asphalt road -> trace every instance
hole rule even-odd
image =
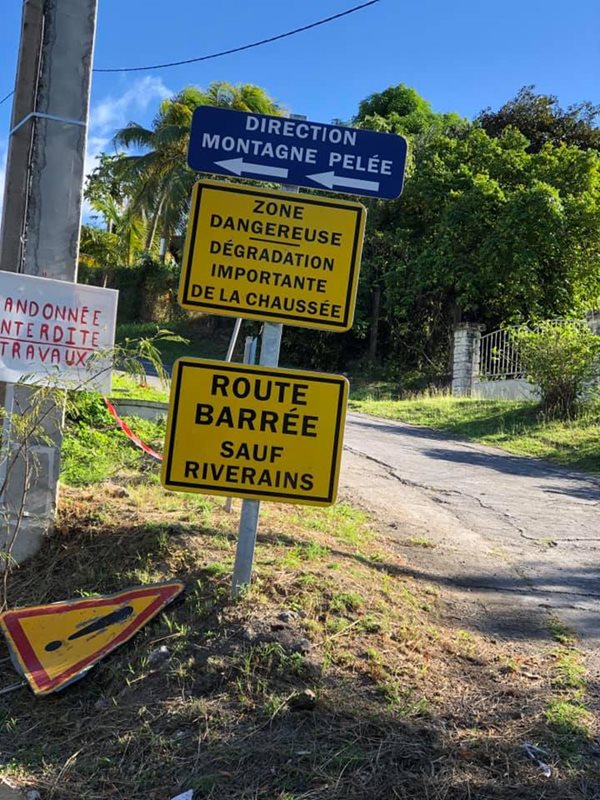
[[[600,479],[555,467],[539,460],[514,456],[494,448],[451,439],[430,429],[350,413],[347,424],[341,488],[376,514],[385,529],[397,539],[407,558],[407,571],[462,593],[471,600],[480,627],[515,638],[548,637],[548,614],[556,615],[577,631],[589,651],[600,653]]]

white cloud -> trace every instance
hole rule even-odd
[[[124,126],[131,117],[143,115],[148,111],[149,107],[172,94],[171,90],[158,77],[146,76],[137,80],[122,94],[116,97],[110,96],[93,106],[90,113],[90,131],[100,136],[111,137],[117,129]]]

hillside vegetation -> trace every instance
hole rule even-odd
[[[348,125],[406,136],[410,147],[403,194],[395,201],[359,198],[367,207],[368,217],[354,326],[346,335],[292,328],[285,331],[282,356],[285,363],[318,369],[363,372],[379,365],[406,390],[448,383],[453,325],[462,321],[476,321],[492,331],[502,325],[562,317],[578,317],[600,306],[600,163],[599,108],[585,101],[563,110],[555,98],[526,87],[498,110],[487,109],[473,120],[437,111],[412,88],[399,83],[362,100]],[[150,128],[133,121],[116,133],[115,142],[124,152],[103,155],[87,183],[86,198],[98,216],[98,226],[83,226],[80,279],[121,289],[120,322],[176,323],[191,319],[177,306],[176,295],[192,185],[198,177],[185,163],[193,109],[207,104],[260,113],[281,114],[283,109],[262,87],[215,82],[206,89],[188,86],[162,102]],[[167,244],[166,254],[158,255],[161,237]]]

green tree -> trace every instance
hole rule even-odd
[[[546,144],[538,153],[530,152],[528,139],[511,126],[495,139],[479,127],[433,128],[413,140],[413,166],[402,197],[396,201],[372,204],[370,215],[371,241],[366,244],[362,278],[380,289],[379,352],[396,353],[395,360],[409,368],[441,374],[448,372],[452,326],[465,318],[484,323],[492,330],[502,323],[577,315],[600,302],[600,155],[592,149],[586,151],[574,146]]]
[[[509,127],[514,127],[528,139],[530,152],[538,152],[547,144],[562,144],[573,145],[581,149],[591,149],[600,150],[600,129],[597,124],[600,113],[600,106],[594,105],[588,101],[572,105],[565,110],[560,107],[555,96],[535,93],[533,84],[522,88],[515,97],[495,112],[490,107],[480,113],[476,120],[491,137],[498,137]]]
[[[438,127],[460,126],[465,123],[458,114],[440,114],[433,111],[431,104],[418,94],[416,90],[403,84],[399,84],[388,88],[381,92],[372,94],[360,103],[357,115],[353,119],[354,125],[384,132],[401,134],[410,137],[415,137]]]
[[[85,198],[95,211],[97,205],[102,205],[110,199],[115,201],[118,206],[124,207],[127,203],[133,189],[132,184],[123,178],[121,165],[126,155],[120,154],[114,155],[103,153],[98,157],[98,162],[86,179],[84,194]],[[107,230],[110,230],[110,223],[106,220]]]
[[[87,178],[84,196],[91,207],[91,219],[102,223],[102,228],[95,225],[83,225],[80,246],[80,262],[94,268],[104,269],[104,285],[108,282],[113,268],[117,266],[130,266],[136,262],[143,252],[145,225],[144,216],[135,210],[129,199],[134,187],[120,175],[121,168],[124,156],[102,154],[97,165]]]
[[[79,251],[79,263],[91,268],[103,270],[103,286],[107,285],[112,267],[121,264],[122,249],[120,240],[118,235],[97,226],[84,224],[81,228],[81,233]]]
[[[468,129],[468,123],[457,114],[443,114],[435,112],[429,102],[419,95],[416,90],[403,84],[398,84],[378,93],[373,93],[359,104],[358,112],[352,121],[355,126],[387,133],[402,135],[408,139],[409,149],[406,171],[407,181],[413,174],[418,151],[437,132],[455,133]],[[365,244],[359,295],[358,317],[367,320],[369,325],[367,358],[371,361],[377,360],[380,349],[380,331],[387,329],[395,314],[385,299],[386,285],[391,274],[396,274],[406,259],[406,247],[389,224],[389,201],[369,201],[369,220]]]

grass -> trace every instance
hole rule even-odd
[[[554,685],[561,689],[569,689],[578,690],[586,688],[586,670],[581,655],[575,650],[571,649],[561,648],[556,653],[556,662],[554,670],[555,675],[554,680]]]
[[[591,404],[578,419],[571,421],[546,420],[541,414],[538,405],[532,402],[459,398],[443,395],[430,395],[401,400],[363,398],[350,400],[350,410],[433,428],[455,436],[499,447],[515,454],[546,459],[574,469],[600,474],[600,403]]]
[[[556,641],[565,646],[571,646],[575,644],[576,638],[575,632],[558,618],[554,615],[551,615],[548,623],[550,631]]]
[[[111,398],[120,398],[139,399],[158,402],[168,402],[169,398],[169,392],[168,387],[158,388],[150,385],[144,381],[138,380],[126,374],[113,374]]]
[[[589,738],[591,731],[591,714],[583,703],[571,700],[556,699],[549,703],[545,713],[546,718],[550,725],[566,740],[566,744],[570,747],[576,739]]]
[[[9,575],[7,604],[11,607],[117,591],[133,585],[178,578],[186,583],[185,595],[81,680],[53,697],[35,698],[26,690],[0,697],[1,775],[54,800],[164,800],[192,788],[195,800],[382,800],[427,798],[513,800],[516,786],[520,800],[593,800],[600,776],[593,754],[597,724],[587,711],[585,677],[572,638],[523,653],[518,646],[487,637],[446,615],[444,597],[439,588],[413,579],[394,546],[377,532],[372,519],[346,502],[325,510],[265,503],[262,508],[253,584],[239,601],[229,598],[238,516],[226,513],[221,502],[200,495],[167,493],[157,482],[157,464],[105,429],[101,443],[89,442],[81,422],[72,421],[67,438],[71,448],[63,462],[68,474],[80,476],[62,491],[58,526],[39,554]],[[521,742],[530,740],[551,753],[552,778],[548,779],[520,753]],[[97,467],[83,476],[87,461],[99,462],[102,449],[111,448],[112,472]],[[167,659],[157,665],[151,656],[161,646],[167,647]],[[550,636],[565,638],[569,633],[555,625]],[[136,457],[118,456],[119,447]],[[0,658],[9,656],[2,644]]]
[[[149,469],[148,457],[130,443],[124,433],[116,428],[113,421],[107,414],[106,422],[98,427],[91,428],[84,424],[73,424],[67,427],[63,441],[61,455],[61,481],[70,486],[84,486],[106,480],[117,474],[121,474],[125,480],[134,472]],[[164,443],[165,421],[154,422],[137,418],[124,418],[134,432],[146,443],[161,451]]]
[[[565,763],[579,764],[582,756],[581,744],[593,735],[594,725],[592,716],[585,703],[587,688],[587,673],[583,655],[577,647],[576,634],[553,614],[549,619],[549,629],[552,636],[560,645],[553,651],[554,663],[551,670],[551,682],[556,694],[550,698],[544,713],[546,720],[555,736],[555,748]]]
[[[431,540],[429,537],[423,536],[413,536],[403,540],[403,544],[416,547],[429,548],[434,548],[435,544]]]
[[[290,511],[292,519],[297,522],[301,522],[306,529],[317,532],[329,531],[334,537],[348,544],[359,546],[369,541],[372,535],[366,524],[368,516],[344,501],[324,509],[316,509],[305,506],[298,511]]]

